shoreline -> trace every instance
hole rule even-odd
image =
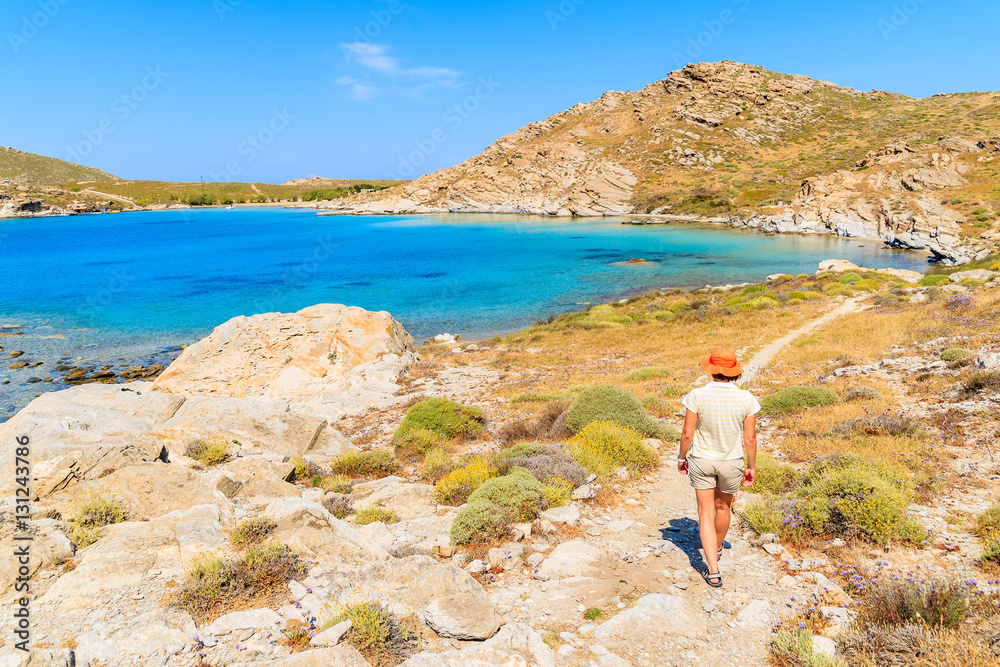
[[[752,225],[747,221],[735,223],[740,218],[704,217],[688,215],[637,213],[608,214],[597,216],[560,216],[541,214],[531,214],[506,211],[427,211],[400,213],[365,212],[347,211],[320,207],[321,202],[306,204],[295,202],[276,202],[254,203],[233,203],[230,208],[283,208],[291,210],[315,210],[318,217],[385,217],[409,215],[419,216],[484,215],[535,217],[545,220],[584,220],[597,221],[609,218],[631,218],[641,220],[665,220],[661,222],[636,223],[623,221],[621,225],[644,226],[679,224],[700,224],[727,227],[734,230],[754,232],[769,235],[817,237],[826,237],[881,243],[885,250],[913,253],[926,257],[929,264],[936,264],[944,261],[944,257],[937,257],[927,248],[897,247],[879,236],[840,235],[834,230],[824,231],[812,231],[767,229]],[[53,213],[45,212],[38,214],[0,217],[0,221],[36,218],[67,217],[124,213],[155,212],[182,210],[227,209],[229,205],[214,204],[201,206],[179,205],[160,208],[141,207],[117,211],[107,211],[80,213]]]

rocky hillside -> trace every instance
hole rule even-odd
[[[845,235],[882,237],[903,246],[954,246],[991,228],[1000,213],[1000,98],[997,93],[963,93],[916,99],[882,91],[862,92],[801,76],[773,73],[760,67],[728,62],[692,64],[636,92],[610,91],[594,102],[580,104],[500,138],[477,157],[384,192],[360,196],[334,205],[353,211],[378,213],[475,211],[587,216],[632,213],[670,213],[732,218],[781,231],[827,232]]]
[[[83,166],[57,159],[34,154],[9,147],[0,147],[0,182],[10,182],[5,184],[47,186],[76,182],[84,182],[114,180],[115,176],[95,168]]]

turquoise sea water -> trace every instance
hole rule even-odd
[[[168,361],[179,344],[192,343],[232,316],[274,311],[293,311],[315,303],[332,302],[391,312],[419,341],[445,331],[471,339],[517,330],[540,318],[653,288],[756,281],[772,273],[814,273],[820,260],[837,257],[870,267],[926,268],[924,257],[884,250],[880,244],[826,237],[776,236],[689,225],[643,226],[620,225],[621,219],[576,220],[480,215],[361,217],[318,217],[310,209],[240,208],[131,213],[0,221],[0,325],[24,326],[19,335],[0,337],[4,350],[25,350],[24,360],[45,362],[42,367],[12,371],[0,364],[0,404],[0,418],[25,404],[37,392],[61,387],[50,383],[24,384],[28,378],[58,375],[50,370],[60,359],[73,365]],[[649,264],[622,265],[633,256],[653,260]]]

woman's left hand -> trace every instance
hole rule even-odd
[[[684,461],[678,461],[677,466],[679,472],[683,475],[688,475],[688,463],[685,459]]]

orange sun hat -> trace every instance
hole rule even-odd
[[[736,377],[743,374],[743,370],[737,360],[735,351],[728,348],[714,348],[708,356],[701,360],[701,365],[704,370],[711,374],[719,374],[729,377]]]

